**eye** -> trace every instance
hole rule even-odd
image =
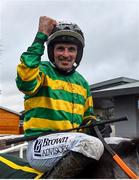
[[[76,50],[76,48],[74,47],[70,47],[68,50],[71,52],[75,52]]]
[[[60,46],[55,49],[59,51],[64,51],[64,47],[62,46]]]

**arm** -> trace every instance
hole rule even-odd
[[[96,121],[96,117],[94,111],[93,103],[93,99],[91,94],[89,85],[88,84],[86,85],[87,89],[87,96],[85,104],[85,110],[82,124],[80,125],[84,125],[84,126],[88,124],[88,126],[91,122],[92,124],[92,119],[95,119]],[[86,128],[88,129],[84,129],[83,131],[86,135],[87,134],[91,135],[96,136],[95,132],[94,132],[93,128]]]
[[[87,83],[87,96],[85,104],[85,111],[83,120],[88,119],[86,118],[91,118],[91,117],[95,119],[96,119],[94,111],[93,103],[93,99],[91,94],[89,85]]]
[[[32,43],[31,47],[28,48],[27,51],[22,54],[20,59],[21,63],[17,66],[17,75],[16,82],[18,89],[26,94],[35,94],[39,88],[42,84],[44,79],[44,75],[39,71],[39,67],[41,59],[42,54],[43,55],[45,47],[44,48],[44,43],[46,42],[48,37],[51,33],[53,29],[56,24],[56,21],[48,17],[44,16],[45,17],[40,17],[39,23],[39,27],[38,32],[33,43]]]
[[[87,92],[87,96],[84,107],[84,114],[82,124],[81,122],[80,126],[84,126],[88,124],[88,126],[91,122],[93,117],[93,119],[96,119],[94,112],[93,104],[93,100],[90,90],[90,88],[87,82],[86,85],[85,84]],[[91,133],[89,128],[86,129],[82,130],[82,132],[84,132],[86,134],[93,134]]]

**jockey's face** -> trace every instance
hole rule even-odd
[[[76,59],[77,55],[77,45],[73,44],[65,43],[59,43],[55,45],[54,48],[54,57],[56,66],[60,69],[66,71],[70,71],[73,67],[73,65]]]

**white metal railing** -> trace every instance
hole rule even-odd
[[[19,135],[10,135],[6,134],[8,135],[4,134],[6,135],[0,134],[0,139],[6,139],[4,140],[9,139],[13,139],[19,137],[23,137],[24,135],[23,134]]]
[[[19,152],[19,157],[22,158],[23,158],[23,151],[26,150],[28,144],[26,141],[25,143],[18,145],[8,148],[1,150],[0,149],[0,154],[5,153]]]
[[[11,147],[6,148],[5,146],[4,149],[0,150],[0,154],[5,153],[10,153],[19,152],[19,157],[22,158],[23,158],[23,154],[24,150],[26,150],[28,143],[26,142],[23,143],[18,145],[11,144]],[[0,135],[0,140],[5,140],[12,139],[22,137],[25,135]]]

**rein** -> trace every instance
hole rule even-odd
[[[39,137],[51,134],[58,133],[66,132],[75,131],[75,130],[78,131],[81,129],[92,128],[96,126],[99,126],[100,125],[112,123],[120,121],[124,121],[128,120],[127,117],[120,117],[122,118],[112,119],[114,120],[100,121],[96,121],[96,119],[92,118],[88,118],[88,120],[93,122],[93,124],[89,125],[83,125],[85,124],[78,126],[80,127],[64,130],[59,131],[57,130],[47,132],[43,132],[43,133],[37,135],[27,136],[17,138],[4,140],[0,140],[0,146],[5,146],[10,145],[12,144],[21,142],[34,140],[38,138]],[[85,122],[87,120],[86,118]]]

